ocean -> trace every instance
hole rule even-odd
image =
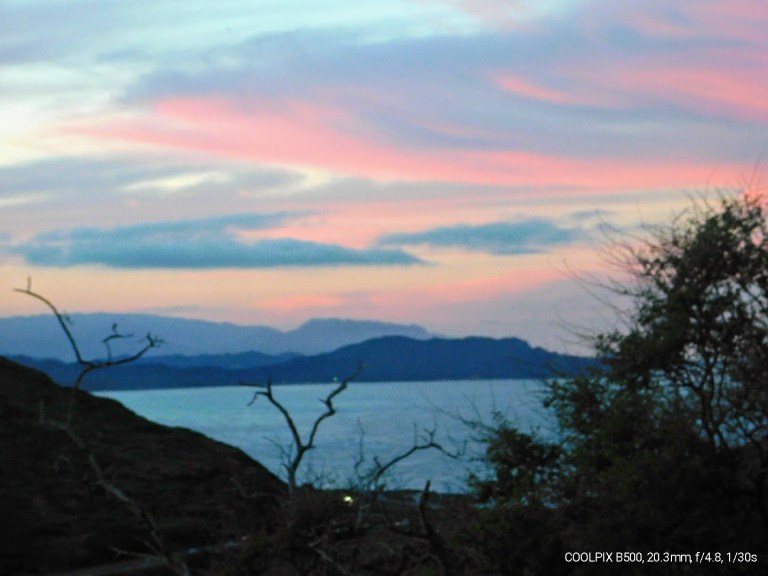
[[[545,437],[553,437],[553,418],[541,406],[543,384],[539,381],[521,380],[353,383],[333,401],[337,413],[322,422],[316,437],[316,447],[307,453],[298,474],[300,482],[313,482],[323,487],[345,488],[359,484],[359,472],[370,469],[376,457],[383,465],[431,435],[453,458],[433,449],[417,452],[395,465],[385,478],[387,489],[421,489],[427,480],[431,480],[433,490],[440,492],[463,492],[467,490],[467,478],[470,472],[481,475],[488,473],[481,459],[483,453],[482,428],[494,423],[494,414],[500,414],[523,431],[535,431]],[[239,448],[284,479],[283,463],[291,448],[291,435],[282,414],[262,396],[252,403],[255,387],[212,387],[97,393],[103,397],[113,398],[140,415],[161,424],[188,428]],[[274,395],[290,412],[304,441],[308,439],[313,422],[326,410],[322,400],[333,390],[334,384],[274,385]]]

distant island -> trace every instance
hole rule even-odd
[[[264,384],[269,379],[278,384],[315,383],[329,382],[351,375],[360,365],[364,368],[355,381],[362,382],[427,381],[450,380],[533,379],[575,375],[597,365],[596,359],[560,354],[533,347],[523,340],[515,338],[496,339],[479,337],[457,339],[435,338],[420,340],[403,336],[385,336],[341,347],[334,351],[316,355],[284,354],[272,356],[259,352],[213,355],[182,356],[178,355],[151,357],[140,362],[91,373],[85,381],[84,388],[90,390],[123,390],[237,385],[241,383]],[[74,381],[79,370],[78,364],[24,356],[13,356],[14,361],[47,372],[54,380],[66,385]]]

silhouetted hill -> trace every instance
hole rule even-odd
[[[106,354],[101,340],[111,333],[113,323],[117,323],[121,333],[135,335],[125,341],[113,341],[116,354],[134,352],[137,341],[149,332],[162,338],[166,342],[162,347],[152,350],[148,358],[170,355],[213,355],[252,352],[274,355],[286,353],[317,354],[331,351],[343,346],[382,336],[401,335],[417,339],[430,338],[430,334],[420,326],[371,321],[328,319],[312,319],[294,330],[282,331],[266,326],[248,326],[142,314],[69,314],[70,328],[86,357],[102,357]],[[24,316],[0,318],[0,354],[7,356],[25,355],[36,358],[51,358],[67,361],[72,359],[72,352],[54,316],[48,314],[36,316]]]
[[[359,365],[365,366],[357,380],[370,382],[484,379],[532,379],[575,374],[597,364],[593,359],[559,354],[532,347],[526,341],[516,338],[496,339],[480,337],[457,339],[436,338],[424,341],[393,336],[375,339],[341,348],[333,352],[314,356],[297,358],[284,363],[253,369],[244,374],[250,381],[261,380],[271,376],[275,383],[326,382],[352,374]]]
[[[228,541],[235,534],[257,532],[274,522],[273,509],[285,486],[273,475],[241,451],[185,429],[164,427],[139,417],[116,402],[80,392],[70,435],[63,424],[71,390],[57,386],[46,375],[0,358],[0,572],[4,574],[46,574],[130,558],[117,552],[149,554],[150,528],[129,505],[108,494],[93,465],[97,462],[107,482],[153,517],[163,539],[174,550]]]
[[[114,366],[106,370],[98,370],[89,374],[83,383],[82,388],[89,391],[203,387],[237,385],[240,381],[240,370],[228,369],[210,365],[188,366],[167,365],[156,363],[161,357],[130,364]],[[81,369],[80,365],[49,359],[40,359],[14,355],[11,359],[21,364],[44,372],[59,384],[70,386],[76,379]]]
[[[292,343],[290,351],[300,353],[304,355],[314,355],[332,351],[346,345],[363,342],[372,339],[387,336],[402,336],[414,339],[427,339],[433,336],[424,328],[415,324],[400,324],[371,321],[326,318],[309,320],[296,329],[285,334],[290,335]]]
[[[234,370],[273,365],[289,361],[303,355],[295,353],[286,353],[274,355],[265,354],[260,352],[240,352],[242,353],[224,354],[178,355],[165,355],[153,358],[150,357],[150,363],[179,368],[203,368],[214,367]]]
[[[532,379],[575,374],[596,363],[593,359],[559,354],[532,347],[524,341],[516,338],[498,339],[475,337],[460,339],[442,339],[418,340],[396,336],[388,336],[344,347],[332,352],[318,355],[283,358],[270,358],[263,355],[207,356],[196,358],[172,357],[167,366],[163,357],[147,359],[137,363],[113,367],[108,370],[91,372],[83,384],[89,390],[114,390],[237,385],[241,382],[260,383],[271,377],[275,383],[327,382],[350,375],[361,365],[365,367],[357,382],[459,380],[472,379]],[[42,360],[24,357],[14,357],[21,363],[45,371],[56,381],[66,385],[74,382],[80,369],[77,365],[53,360]],[[256,364],[245,366],[252,359]]]

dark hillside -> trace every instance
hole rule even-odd
[[[599,366],[596,359],[555,353],[530,345],[523,340],[515,338],[498,339],[479,337],[422,340],[399,336],[386,336],[343,347],[332,352],[310,356],[288,355],[270,357],[254,353],[231,355],[208,355],[197,357],[170,357],[168,365],[163,357],[149,358],[139,363],[117,366],[90,374],[83,387],[89,390],[121,390],[236,385],[242,382],[264,382],[270,377],[277,383],[329,382],[353,373],[361,363],[365,368],[356,381],[361,382],[514,379],[538,379],[559,376],[574,376]],[[44,371],[59,383],[66,385],[75,381],[81,367],[73,363],[25,357],[14,357],[19,363]]]
[[[555,353],[531,346],[523,340],[515,338],[496,339],[483,337],[471,337],[460,339],[442,339],[416,340],[399,336],[389,336],[343,347],[333,352],[314,356],[296,358],[280,364],[243,371],[242,381],[262,381],[271,376],[276,383],[313,382],[328,382],[352,373],[361,364],[364,368],[357,381],[377,382],[388,381],[417,381],[486,379],[537,379],[565,375],[574,376],[598,365],[595,359]]]
[[[272,474],[238,450],[187,430],[163,427],[139,417],[116,402],[81,393],[71,429],[82,445],[61,427],[71,391],[54,384],[46,375],[0,358],[0,550],[0,574],[50,573],[132,558],[115,550],[146,553],[150,538],[148,525],[130,507],[105,491],[105,482],[127,495],[155,519],[163,540],[174,550],[227,541],[239,534],[257,531],[273,522],[276,496],[283,493],[283,484]],[[100,482],[90,459],[96,460],[106,480]]]

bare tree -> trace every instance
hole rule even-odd
[[[130,355],[114,358],[112,350],[112,343],[117,340],[131,338],[133,335],[120,333],[116,322],[112,325],[110,334],[102,340],[106,350],[106,360],[89,360],[83,357],[77,342],[69,326],[71,321],[67,315],[62,313],[49,299],[32,290],[31,279],[28,279],[26,288],[18,288],[13,291],[35,298],[42,302],[51,310],[63,331],[81,369],[73,385],[65,423],[41,422],[63,431],[77,447],[88,455],[88,462],[97,483],[108,495],[129,508],[146,526],[150,540],[148,544],[155,554],[147,555],[179,576],[189,576],[190,572],[182,556],[169,550],[152,514],[119,487],[108,481],[101,465],[88,444],[73,428],[72,423],[76,396],[86,375],[96,370],[135,362],[151,349],[157,347],[162,343],[161,339],[148,333],[138,351]]]
[[[80,389],[84,378],[93,371],[134,362],[141,358],[151,349],[158,347],[162,344],[163,340],[149,333],[141,340],[141,347],[132,354],[115,358],[112,351],[112,343],[117,340],[132,338],[133,334],[123,334],[119,332],[117,323],[113,323],[110,334],[102,340],[106,350],[106,360],[90,360],[83,357],[77,342],[70,329],[71,319],[65,314],[59,311],[57,307],[47,298],[32,290],[31,279],[28,279],[26,288],[17,288],[13,291],[35,298],[45,304],[54,315],[65,335],[75,356],[77,363],[82,367],[73,385],[69,408],[67,414],[67,425],[71,424],[74,411],[75,396]]]
[[[399,558],[399,564],[433,562],[440,574],[451,576],[457,572],[452,567],[455,562],[443,539],[426,515],[426,503],[430,493],[430,481],[426,485],[419,500],[418,509],[419,527],[414,528],[393,519],[388,510],[390,506],[400,510],[408,504],[395,498],[391,501],[381,496],[385,489],[385,477],[395,466],[419,452],[435,449],[450,458],[459,459],[467,446],[455,451],[450,451],[437,441],[437,426],[421,429],[414,424],[414,434],[411,446],[387,460],[375,456],[369,460],[365,454],[365,432],[360,424],[359,452],[354,464],[354,475],[349,492],[344,493],[338,503],[343,505],[344,511],[329,509],[329,515],[317,518],[310,511],[307,517],[301,517],[308,510],[323,506],[320,501],[335,498],[331,493],[321,494],[306,493],[298,490],[298,472],[306,454],[315,447],[319,428],[324,421],[336,414],[335,400],[363,370],[361,365],[354,373],[340,381],[321,401],[326,408],[314,421],[305,440],[289,408],[275,397],[271,376],[262,389],[255,392],[249,406],[262,396],[281,413],[291,434],[292,442],[290,447],[280,446],[289,492],[287,524],[306,531],[305,550],[324,566],[339,574],[358,574],[360,556],[363,552],[366,535],[375,525],[412,542],[421,542],[420,547],[426,546],[426,556],[414,559],[410,557],[410,544],[401,548],[395,547],[388,550],[392,559]],[[299,558],[292,558],[289,563],[298,568]],[[241,383],[247,387],[255,384]]]
[[[341,380],[338,384],[321,402],[325,405],[326,409],[313,423],[306,442],[302,437],[292,416],[286,407],[274,396],[272,378],[268,378],[265,390],[256,391],[248,405],[252,405],[261,396],[265,397],[282,415],[291,433],[293,451],[283,451],[286,460],[283,464],[286,471],[290,498],[294,497],[297,487],[297,473],[306,453],[315,447],[315,442],[321,423],[336,414],[336,409],[333,403],[334,399],[346,389],[351,381],[358,377],[364,367],[360,365],[351,375]],[[256,385],[240,382],[245,386],[254,386]]]
[[[364,446],[365,434],[362,425],[358,420],[358,426],[360,430],[360,439],[358,456],[354,464],[354,468],[358,486],[361,491],[374,496],[384,490],[384,479],[388,472],[398,464],[412,456],[418,452],[430,450],[435,450],[452,459],[459,459],[465,454],[466,444],[458,449],[454,450],[448,450],[443,445],[436,441],[437,431],[437,425],[433,424],[432,428],[425,428],[420,431],[414,422],[413,429],[413,441],[410,447],[402,452],[383,462],[377,455],[372,458],[372,465],[365,467],[366,459]]]

